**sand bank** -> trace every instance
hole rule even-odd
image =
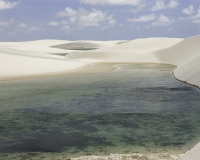
[[[121,64],[123,63],[103,63],[97,62],[95,63],[87,64],[83,66],[76,68],[72,70],[60,71],[47,73],[31,75],[24,75],[14,76],[4,77],[0,78],[0,81],[5,81],[20,80],[33,79],[38,78],[42,78],[59,77],[71,75],[91,74],[98,73],[102,73],[115,71],[117,69],[117,65]],[[125,64],[124,62],[123,64]],[[126,64],[128,64],[127,62]]]
[[[111,154],[107,156],[84,156],[77,158],[71,158],[70,160],[179,160],[180,156],[181,155],[172,155],[167,153],[165,154],[154,154],[150,155],[136,154]],[[15,154],[8,154],[4,155],[4,158],[7,159],[11,159],[20,160],[24,158],[25,158],[28,160],[65,160],[69,160],[67,157],[67,153],[32,153],[32,154],[31,158],[27,158],[31,156],[27,153],[19,153]]]
[[[163,154],[153,154],[149,155],[137,154],[127,154],[129,155],[121,154],[110,154],[112,155],[104,156],[105,157],[99,156],[85,156],[77,158],[71,158],[71,160],[179,160],[180,156],[181,155]]]

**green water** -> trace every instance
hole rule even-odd
[[[128,65],[118,65],[119,69],[113,72],[83,75],[79,75],[19,81],[0,82],[0,159],[5,159],[6,154],[15,153],[43,152],[56,153],[56,155],[65,153],[69,157],[73,157],[90,154],[97,155],[105,155],[111,153],[132,153],[165,152],[176,153],[183,152],[196,143],[200,133],[200,90],[175,80],[171,74],[175,67],[169,65],[149,64],[130,64]],[[29,154],[29,158],[34,155]]]

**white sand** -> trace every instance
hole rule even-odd
[[[180,156],[181,155],[172,155],[167,153],[165,154],[153,154],[149,155],[137,154],[125,154],[127,155],[121,154],[111,154],[107,156],[84,156],[77,158],[71,158],[71,160],[179,160]]]
[[[25,43],[26,45],[26,43],[30,45],[39,46],[49,47],[50,46],[63,44],[72,42],[73,41],[61,40],[52,40],[54,39],[50,40],[52,39],[48,39],[46,40],[40,40],[32,41],[18,42],[15,43]]]
[[[188,38],[173,46],[166,49],[154,52],[154,53],[158,58],[159,56],[159,61],[164,63],[173,64],[177,66],[177,67],[174,72],[175,77],[182,81],[184,81],[188,83],[194,85],[198,85],[196,86],[200,87],[200,47],[200,36],[195,36],[197,37],[192,37]]]
[[[200,160],[200,143],[198,144],[193,148],[187,152],[182,155],[181,154],[180,160]]]
[[[174,74],[177,79],[188,83],[200,87],[200,36],[183,39],[161,38],[138,39],[131,41],[80,41],[76,42],[72,41],[50,40],[44,40],[25,42],[0,42],[0,79],[10,77],[24,76],[35,75],[59,72],[76,69],[79,67],[87,66],[89,64],[96,62],[141,62],[164,63],[175,65],[178,67],[174,70]],[[181,156],[181,160],[200,160],[200,144],[199,144],[191,150]],[[70,46],[70,44],[76,47],[94,47],[99,49],[87,51],[63,50],[65,49],[53,48],[49,46],[63,45]]]
[[[54,41],[45,40],[44,41],[28,42],[8,42],[10,43],[5,42],[1,42],[0,45],[0,78],[4,78],[8,77],[19,76],[38,75],[39,74],[59,72],[63,71],[70,70],[83,66],[89,63],[97,62],[97,59],[96,61],[92,61],[88,59],[74,60],[68,59],[68,58],[64,56],[72,51],[70,51],[65,50],[48,47],[47,44],[52,45]],[[63,44],[63,41],[55,41],[55,44]],[[64,43],[69,43],[65,41]]]

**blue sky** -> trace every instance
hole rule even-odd
[[[150,0],[152,1],[144,0],[0,0],[0,41],[21,41],[43,39],[55,39],[78,40],[125,40],[150,37],[173,37],[184,38],[200,34],[200,0]]]

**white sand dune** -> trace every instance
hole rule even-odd
[[[68,43],[72,41],[62,40],[58,40],[48,39],[46,40],[38,40],[32,41],[18,42],[15,43],[22,43],[26,44],[26,43],[30,45],[41,46],[43,46],[46,47],[44,46],[48,47],[54,45],[58,45]]]
[[[163,63],[175,65],[178,67],[174,70],[174,74],[177,79],[188,83],[200,87],[200,36],[184,39],[162,38],[156,38],[138,39],[131,41],[76,41],[44,40],[25,42],[0,42],[0,79],[5,77],[33,75],[50,73],[76,69],[76,68],[87,65],[91,63],[98,62],[142,62]],[[200,144],[199,144],[191,150],[181,156],[181,160],[200,160]],[[95,50],[85,51],[83,50],[89,48]],[[78,51],[74,50],[78,49]]]
[[[114,46],[109,47],[105,48],[101,48],[93,51],[88,51],[84,53],[84,58],[93,59],[97,59],[103,62],[155,62],[159,63],[159,61],[158,57],[153,54],[150,53],[150,52],[161,49],[166,48],[175,44],[183,40],[181,39],[160,38],[149,38],[147,39],[139,39],[123,43],[117,44]],[[83,58],[83,54],[79,52],[72,52],[66,56],[73,59],[79,59]]]
[[[42,40],[44,41],[30,42],[8,42],[10,43],[2,42],[0,44],[0,78],[4,78],[11,77],[20,76],[37,75],[46,73],[63,72],[61,71],[71,70],[85,65],[92,62],[91,61],[85,59],[79,60],[72,60],[65,57],[65,55],[72,51],[70,51],[59,49],[48,47],[50,45],[55,42],[57,44],[61,44],[64,42],[62,41],[50,41]],[[38,42],[41,45],[37,45]]]
[[[83,57],[79,60],[70,59],[64,56],[74,51],[72,50],[67,50],[57,48],[53,48],[50,46],[59,45],[64,45],[74,43],[75,47],[82,44],[88,46],[94,46],[97,48],[103,48],[113,46],[122,41],[109,41],[105,42],[99,41],[83,41],[85,42],[80,41],[76,42],[59,40],[37,40],[39,41],[19,42],[0,42],[0,78],[12,77],[19,76],[23,76],[36,75],[40,74],[49,73],[60,72],[74,69],[85,65],[91,63],[100,61],[96,59],[91,60],[91,58],[87,58],[83,56],[83,51],[75,51],[81,53]]]
[[[175,77],[182,81],[184,81],[190,84],[200,87],[200,44],[200,36],[195,36],[197,37],[192,37],[188,38],[173,46],[163,50],[157,51],[155,53],[156,57],[158,57],[160,62],[176,65],[177,67],[174,72]]]
[[[27,56],[15,54],[11,54],[8,52],[2,52],[4,53],[0,53],[0,68],[1,78],[4,78],[16,76],[39,75],[38,74],[57,72],[64,71],[77,68],[86,64],[90,62],[88,61],[75,61],[67,59],[59,59],[48,57],[37,57]]]
[[[143,52],[148,52],[157,50],[169,47],[183,40],[184,39],[174,38],[147,38],[145,39],[138,39],[126,42],[127,43],[120,43],[119,45],[112,47],[108,49],[106,47],[106,51],[113,51],[113,49],[118,51],[120,52],[125,50],[126,51]]]

